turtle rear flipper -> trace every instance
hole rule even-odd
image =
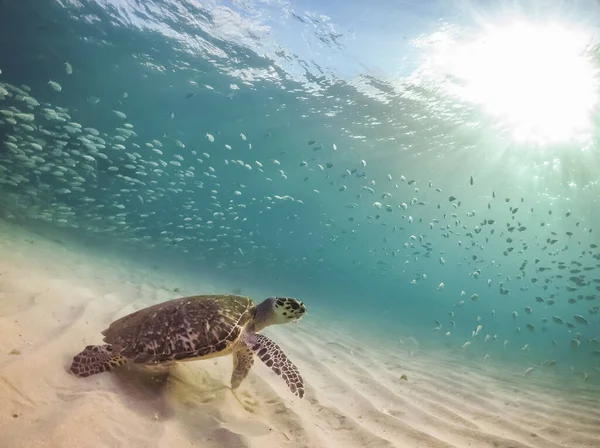
[[[298,369],[287,357],[281,348],[274,342],[267,337],[261,334],[250,332],[244,334],[244,340],[247,346],[269,367],[278,375],[284,379],[292,393],[301,398],[303,397],[305,392],[303,379]]]
[[[120,355],[113,353],[112,346],[108,345],[95,346],[89,345],[81,352],[74,357],[70,370],[74,374],[79,377],[87,377],[99,373],[106,372],[126,363],[127,359]]]

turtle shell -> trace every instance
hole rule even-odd
[[[116,320],[103,333],[105,342],[112,345],[113,351],[137,363],[160,363],[191,358],[197,358],[218,356],[222,352],[227,353],[228,349],[237,342],[244,328],[256,315],[256,304],[248,297],[229,295],[201,295],[175,299],[142,309]]]

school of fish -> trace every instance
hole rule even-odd
[[[578,234],[592,234],[593,228],[582,228],[569,210],[560,218],[570,220],[572,229],[562,234],[545,228],[543,214],[552,215],[553,210],[538,211],[523,198],[513,200],[490,191],[487,210],[462,210],[459,197],[445,193],[435,183],[391,173],[380,179],[370,176],[367,159],[348,162],[343,166],[326,159],[338,150],[338,143],[308,139],[302,143],[305,156],[297,165],[285,166],[276,158],[264,160],[247,135],[251,131],[240,129],[237,135],[220,135],[217,131],[204,130],[184,141],[161,132],[153,140],[140,140],[130,117],[116,107],[106,111],[118,122],[110,132],[79,123],[71,110],[38,100],[28,86],[0,82],[0,188],[3,193],[0,202],[6,217],[27,217],[61,227],[75,228],[153,247],[169,247],[183,253],[197,253],[239,266],[262,257],[270,262],[300,265],[324,264],[327,244],[349,253],[366,225],[382,224],[382,248],[368,247],[367,252],[380,258],[367,269],[381,276],[393,276],[414,270],[404,289],[431,281],[423,267],[432,262],[447,267],[449,256],[435,249],[434,236],[454,241],[455,248],[467,254],[458,269],[468,269],[468,276],[479,283],[475,291],[460,291],[451,307],[435,316],[433,329],[444,338],[459,338],[459,346],[468,351],[473,345],[498,343],[509,349],[513,334],[545,332],[551,326],[560,327],[565,337],[549,341],[552,346],[566,346],[575,351],[583,351],[593,359],[591,371],[577,372],[586,381],[590,374],[600,376],[600,333],[599,329],[600,251],[596,243],[578,243]],[[283,260],[271,255],[263,237],[269,230],[251,226],[252,217],[285,206],[286,221],[277,224],[277,233],[285,233],[286,222],[299,220],[306,202],[322,193],[322,185],[328,186],[327,194],[339,194],[339,206],[349,213],[343,221],[333,211],[321,213],[314,257],[299,255]],[[471,303],[485,301],[486,291],[496,288],[501,296],[513,296],[511,285],[517,285],[518,294],[532,297],[524,303],[518,300],[506,320],[515,324],[503,333],[486,331],[486,318],[478,315],[470,334],[455,334],[456,316]],[[503,250],[495,255],[514,263],[511,276],[499,274],[504,263],[479,254],[490,240],[503,243]],[[519,217],[540,213],[535,242],[525,237],[528,228]],[[578,259],[562,260],[558,257],[570,245],[580,244]],[[304,189],[288,195],[288,177],[303,179]],[[526,368],[523,375],[555,365],[557,361],[552,358]],[[554,314],[553,309],[558,302],[576,306],[577,312]],[[227,169],[240,182],[222,184],[221,175]],[[262,196],[247,193],[250,182],[260,182]],[[64,86],[51,79],[47,87],[59,95]],[[500,210],[505,222],[485,216],[492,209]],[[533,243],[544,256],[530,258],[527,251]],[[167,215],[161,212],[174,200],[181,205]],[[447,292],[446,280],[431,288],[442,294]],[[370,262],[357,256],[351,262],[364,267]],[[64,72],[69,77],[75,68],[65,61]],[[527,291],[531,284],[543,292],[533,296]],[[316,188],[312,178],[321,175],[321,188]],[[89,97],[87,102],[97,106],[101,98]],[[463,181],[471,187],[477,182],[473,176]],[[530,342],[517,349],[530,350]],[[490,316],[497,315],[492,304]],[[393,221],[385,216],[397,215]]]

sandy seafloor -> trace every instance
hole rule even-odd
[[[227,388],[232,362],[230,357],[177,365],[168,377],[131,369],[79,379],[66,372],[72,356],[88,344],[101,343],[100,331],[116,318],[153,303],[188,294],[231,292],[231,287],[211,283],[209,279],[184,280],[113,257],[65,245],[0,220],[0,448],[43,447],[264,447],[544,447],[600,447],[600,396],[596,387],[540,375],[534,380],[509,370],[503,373],[497,365],[461,360],[442,351],[433,353],[400,341],[370,338],[368,328],[359,331],[339,320],[332,321],[311,311],[300,324],[267,328],[266,333],[276,340],[299,367],[308,384],[305,400],[296,399],[277,376],[258,361],[240,390],[243,407]],[[271,294],[258,291],[243,291],[258,301]]]

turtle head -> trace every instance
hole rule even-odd
[[[295,298],[279,297],[268,298],[257,306],[257,311],[255,319],[255,331],[259,331],[269,325],[286,323],[299,321],[306,313],[306,307],[303,302]]]

